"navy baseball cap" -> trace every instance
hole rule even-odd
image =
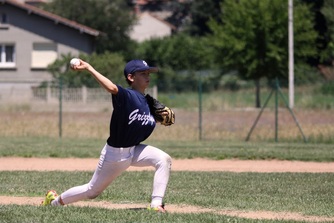
[[[132,60],[127,63],[124,69],[124,75],[126,78],[128,74],[132,74],[136,72],[137,71],[144,71],[149,70],[150,74],[152,72],[158,72],[158,68],[156,67],[152,67],[148,66],[148,65],[144,60],[134,59],[136,60]]]

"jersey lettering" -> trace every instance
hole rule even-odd
[[[140,109],[135,109],[135,110],[131,112],[129,116],[129,120],[128,124],[130,125],[133,122],[137,120],[138,121],[142,122],[142,125],[148,125],[148,124],[150,121],[152,126],[154,122],[154,121],[153,117],[150,114],[146,115],[145,112],[142,114],[138,114],[139,110]]]

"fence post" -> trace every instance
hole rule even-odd
[[[87,87],[86,86],[82,86],[82,99],[84,104],[86,104],[87,100]]]
[[[46,98],[47,104],[50,104],[51,102],[51,88],[48,83],[46,90]]]
[[[154,85],[153,88],[153,93],[152,93],[154,98],[158,98],[158,90],[157,85]]]

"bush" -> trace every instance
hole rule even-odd
[[[330,81],[328,82],[327,82],[320,87],[320,92],[325,95],[334,95],[334,81]]]

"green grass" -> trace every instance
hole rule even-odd
[[[255,105],[255,87],[250,89],[241,89],[237,91],[224,90],[205,93],[207,92],[202,93],[202,102],[204,111],[212,111],[222,109],[254,107]],[[304,109],[334,109],[334,94],[322,94],[320,91],[321,85],[315,85],[313,86],[295,86],[294,103],[295,108]],[[159,99],[172,107],[187,109],[192,109],[198,107],[199,96],[197,92],[175,93],[167,93],[159,92]],[[262,85],[261,90],[260,99],[262,103],[262,106],[272,90],[272,89]],[[281,92],[282,92],[287,103],[289,96],[287,88],[281,88]],[[268,103],[268,107],[275,107],[275,100],[273,95]],[[285,107],[284,101],[279,97],[279,102],[281,107]]]
[[[205,208],[215,208],[227,210],[246,210],[251,211],[262,210],[278,212],[296,212],[308,215],[333,217],[334,203],[334,174],[330,173],[317,174],[311,173],[236,173],[212,172],[208,173],[198,172],[173,172],[165,199],[167,207],[169,203],[174,204],[183,204],[199,206]],[[19,207],[22,211],[17,210],[18,206],[0,206],[1,214],[6,218],[13,214],[10,219],[14,222],[20,222],[22,216],[20,212],[29,213],[30,222],[46,222],[56,216],[59,222],[77,222],[81,221],[86,222],[96,221],[121,222],[223,222],[217,219],[233,219],[237,222],[256,222],[250,220],[244,221],[238,218],[225,217],[212,214],[169,214],[165,216],[158,217],[141,210],[118,210],[108,211],[103,209],[70,207],[64,208],[56,208],[52,211],[48,208],[27,206]],[[46,190],[55,189],[59,192],[66,190],[70,187],[88,182],[93,173],[89,172],[38,172],[34,171],[28,172],[17,171],[13,172],[3,171],[0,175],[1,180],[0,195],[43,197]],[[96,200],[109,201],[115,203],[149,203],[153,173],[149,171],[141,172],[126,172],[112,183]],[[112,213],[105,216],[104,213]],[[45,216],[45,212],[50,213]]]
[[[254,211],[291,212],[315,216],[334,217],[334,173],[255,173],[247,172],[243,173],[223,172],[172,172],[165,199],[166,204],[182,204],[207,208],[216,208],[225,210]],[[139,209],[115,210],[70,206],[64,207],[39,207],[27,205],[0,205],[0,222],[145,222],[149,223],[162,222],[190,222],[194,223],[213,222],[295,222],[298,221],[265,220],[254,220],[220,215],[212,213],[185,214],[177,213],[169,213],[165,215],[159,215]],[[203,157],[211,159],[228,159],[233,158],[254,160],[260,159],[300,160],[324,162],[333,161],[334,157],[332,144],[292,143],[266,143],[207,141],[148,141],[147,143],[154,145],[168,152],[174,159]],[[0,157],[11,156],[34,157],[67,157],[98,158],[105,141],[100,139],[47,138],[31,137],[0,137]],[[22,196],[43,198],[45,192],[50,189],[55,189],[60,193],[71,187],[87,183],[92,176],[92,172],[69,172],[53,171],[49,172],[27,171],[0,171],[0,196]],[[125,172],[119,177],[95,200],[117,203],[149,203],[152,188],[153,174],[151,170],[141,172]]]
[[[246,130],[237,125],[231,125],[230,115],[216,124],[204,118],[204,136],[213,140],[197,141],[197,112],[189,122],[181,124],[180,130],[173,126],[174,135],[165,129],[158,134],[169,136],[152,138],[146,143],[159,147],[176,159],[203,157],[211,159],[243,159],[247,160],[268,159],[334,162],[333,133],[331,122],[322,120],[324,114],[328,121],[331,116],[326,113],[321,113],[319,109],[331,111],[334,107],[334,95],[321,95],[316,87],[296,88],[295,101],[297,115],[310,143],[304,143],[288,128],[282,129],[286,123],[281,124],[284,117],[280,117],[280,138],[284,143],[273,143],[273,135],[267,133],[273,130],[272,125],[263,129],[258,127],[251,138],[257,142],[243,142],[255,118],[245,124]],[[165,200],[168,209],[168,204],[183,204],[208,208],[217,208],[225,210],[291,212],[308,215],[334,217],[334,173],[244,173],[222,172],[172,172]],[[64,114],[64,136],[72,136],[61,140],[57,139],[57,113],[39,113],[29,114],[28,104],[3,113],[1,117],[0,157],[18,156],[23,157],[59,157],[98,158],[105,141],[109,115],[99,113],[93,116],[77,114],[73,117],[68,114]],[[253,220],[207,213],[190,214],[170,213],[162,215],[141,210],[113,210],[100,208],[71,206],[63,207],[40,207],[28,205],[0,205],[0,222],[143,222],[147,223],[164,222],[190,222],[194,223],[227,222],[298,222],[296,221],[268,220]],[[87,183],[92,176],[92,172],[64,172],[54,171],[48,172],[26,171],[0,171],[0,195],[38,197],[42,199],[45,192],[50,189],[56,189],[59,193],[73,186]],[[126,172],[112,183],[96,200],[118,203],[149,203],[152,188],[153,172],[146,171],[142,172]],[[222,91],[202,94],[204,114],[211,111],[222,112],[222,117],[228,111],[232,111],[236,108],[254,108],[255,99],[254,88],[238,91]],[[198,110],[198,93],[159,94],[159,100],[173,108],[191,111],[184,119]],[[261,100],[263,104],[271,89],[261,88]],[[247,121],[236,112],[234,122],[241,120]],[[274,97],[268,103],[268,109],[274,108]],[[308,109],[314,110],[303,116],[302,112]],[[285,107],[280,98],[279,105],[281,109]],[[286,100],[287,98],[287,89],[283,89]],[[263,122],[267,117],[262,117],[259,124]],[[269,124],[273,118],[268,116]],[[166,140],[173,137],[174,141]]]
[[[239,142],[209,141],[147,141],[146,143],[160,148],[168,153],[175,159],[193,158],[198,157],[213,159],[228,159],[235,158],[248,160],[265,159],[292,160],[311,161],[327,162],[334,161],[334,152],[332,144],[290,143],[261,143]],[[89,139],[77,139],[65,138],[61,140],[54,138],[22,137],[18,138],[14,137],[0,137],[0,157],[16,156],[23,157],[59,157],[98,158],[101,150],[105,143],[105,140]]]
[[[100,223],[103,222],[108,222],[127,223],[132,222],[137,223],[141,222],[146,223],[172,223],[170,222],[179,223],[189,222],[196,223],[237,222],[241,222],[240,219],[210,214],[170,214],[162,215],[148,212],[145,210],[112,210],[100,208],[88,207],[73,207],[60,208],[52,207],[52,211],[50,207],[19,206],[15,205],[0,206],[1,218],[0,222],[6,222],[10,223],[15,222],[23,222],[27,223],[52,222],[58,223],[71,222],[75,223],[92,222]],[[259,221],[255,220],[241,220],[244,222],[254,223]],[[262,222],[276,222],[274,221],[260,221]]]
[[[14,156],[25,157],[76,157],[80,158],[95,157],[99,157],[101,150],[105,143],[105,140],[85,139],[71,139],[67,138],[63,139],[42,137],[0,137],[1,144],[0,145],[0,157]]]

